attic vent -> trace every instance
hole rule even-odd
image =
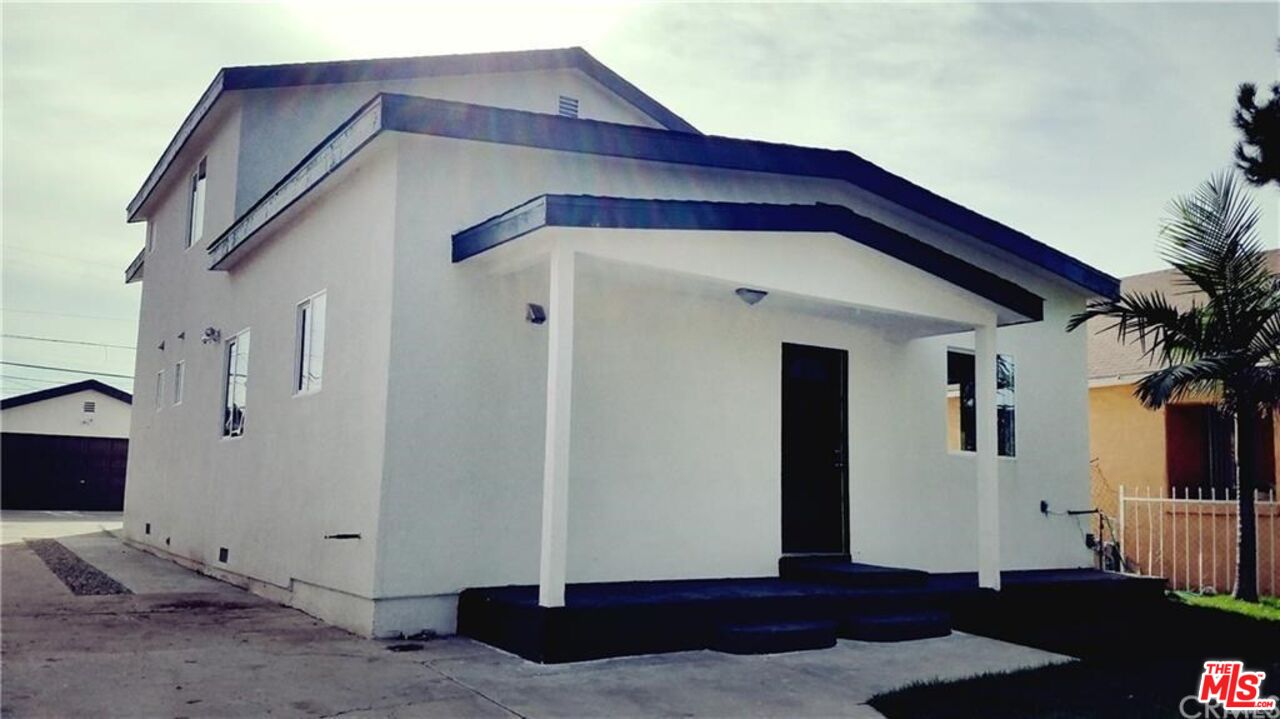
[[[83,413],[96,413],[96,401],[84,401],[83,404]]]
[[[575,118],[579,117],[579,100],[575,98],[561,95],[559,98],[559,115],[567,117]]]

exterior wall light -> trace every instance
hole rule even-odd
[[[735,294],[745,303],[750,306],[754,306],[767,296],[769,292],[745,287],[740,287],[735,290]]]
[[[532,324],[539,325],[544,324],[547,318],[545,310],[541,305],[533,303],[527,304],[526,321]]]
[[[201,340],[202,344],[206,344],[217,343],[221,341],[221,332],[217,328],[211,327],[207,327],[203,332]]]

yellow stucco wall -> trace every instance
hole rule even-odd
[[[1090,388],[1089,394],[1092,498],[1095,505],[1114,518],[1117,509],[1118,487],[1123,484],[1127,493],[1137,494],[1150,490],[1154,495],[1166,487],[1165,412],[1145,409],[1132,394],[1132,384]]]

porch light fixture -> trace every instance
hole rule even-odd
[[[750,306],[754,306],[767,296],[768,292],[762,290],[743,287],[735,289],[735,294],[745,303]]]
[[[203,332],[201,340],[202,344],[211,344],[221,342],[221,331],[218,329],[211,326],[206,328]]]
[[[532,324],[539,325],[546,323],[546,314],[545,310],[541,305],[533,303],[528,303],[526,313],[526,321]]]

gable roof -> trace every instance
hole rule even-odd
[[[1043,320],[1043,299],[1019,285],[837,204],[798,205],[666,200],[586,196],[543,195],[486,221],[453,235],[452,261],[460,262],[543,227],[750,231],[755,232],[820,232],[836,234],[899,260],[1015,312],[1030,321]]]
[[[132,398],[130,394],[95,379],[88,379],[77,382],[19,395],[0,400],[0,410],[12,408],[88,390],[95,391],[131,405]]]
[[[669,130],[697,134],[697,129],[647,94],[597,60],[581,47],[555,49],[303,63],[230,67],[221,69],[181,125],[127,207],[127,220],[134,221],[138,212],[187,141],[225,92],[252,89],[290,87],[444,76],[566,69],[579,70],[650,117]]]
[[[384,93],[375,97],[323,141],[208,247],[212,269],[227,269],[253,244],[248,240],[385,130],[659,162],[842,180],[915,213],[1021,259],[1095,295],[1116,296],[1119,280],[1039,241],[921,187],[850,152],[723,137],[680,133],[622,124],[565,117],[419,97]]]
[[[1135,380],[1157,369],[1144,354],[1142,346],[1135,343],[1127,344],[1119,342],[1114,331],[1106,329],[1114,322],[1106,318],[1094,318],[1086,324],[1085,329],[1088,333],[1088,360],[1089,378],[1093,380]],[[1121,292],[1126,293],[1138,292],[1147,293],[1155,291],[1163,293],[1176,308],[1183,309],[1189,308],[1194,300],[1203,299],[1204,295],[1197,292],[1189,292],[1187,287],[1181,283],[1182,275],[1174,268],[1124,277],[1121,281]],[[1266,252],[1269,265],[1274,273],[1280,274],[1280,248]]]

